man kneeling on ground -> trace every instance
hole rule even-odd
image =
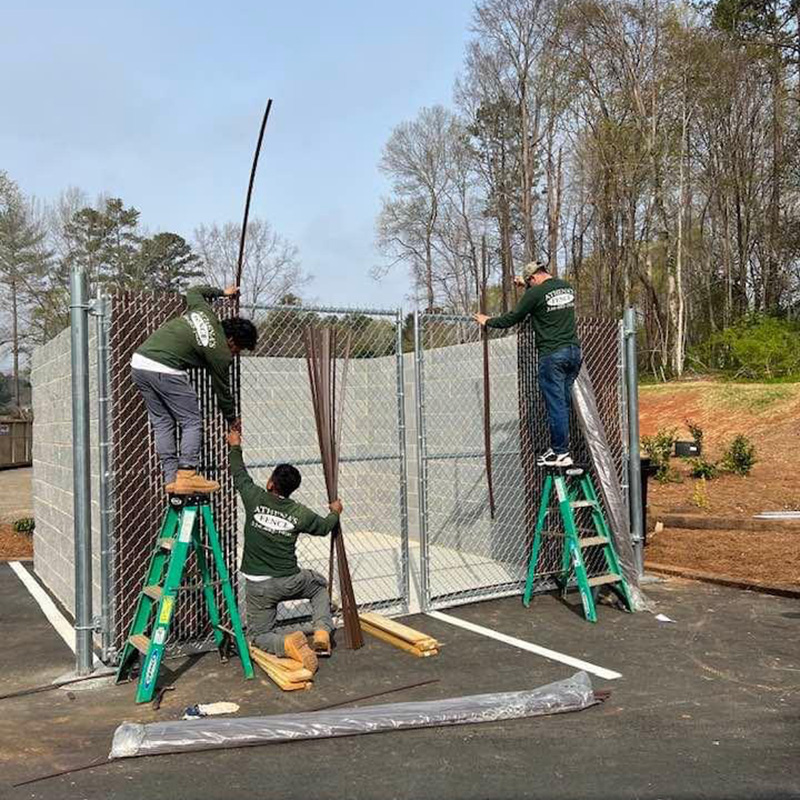
[[[231,430],[227,438],[230,449],[230,467],[235,487],[241,497],[246,512],[244,552],[240,571],[246,580],[246,602],[248,637],[257,647],[281,657],[285,656],[301,662],[313,672],[317,666],[317,655],[330,655],[330,632],[334,629],[326,579],[316,571],[299,568],[296,553],[296,541],[300,533],[321,536],[329,535],[338,522],[344,506],[338,498],[329,504],[330,514],[324,518],[289,497],[301,485],[301,475],[293,465],[278,464],[263,488],[255,484],[244,466],[240,431]],[[313,651],[309,646],[304,631],[295,631],[284,636],[275,631],[278,605],[282,602],[297,599],[310,599],[313,616]]]

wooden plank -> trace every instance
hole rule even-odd
[[[303,667],[301,663],[289,658],[281,658],[255,647],[251,646],[250,651],[253,658],[257,658],[274,668],[280,670],[287,678],[293,682],[298,682],[307,681],[313,679],[313,673],[309,670]]]
[[[418,645],[422,642],[436,642],[432,637],[394,620],[389,619],[373,612],[365,612],[360,615],[361,620],[369,624],[373,627],[384,631],[411,644]]]
[[[253,660],[267,675],[270,679],[284,691],[292,691],[310,689],[312,685],[312,680],[293,680],[292,676],[298,673],[290,673],[284,670],[258,655],[251,653]],[[309,675],[311,673],[306,670],[301,671]]]
[[[149,637],[143,634],[129,636],[129,642],[138,650],[145,655],[148,653],[151,643]]]
[[[386,643],[398,648],[417,657],[428,657],[438,655],[438,649],[423,650],[378,628],[373,626],[362,619],[361,624],[364,631]]]

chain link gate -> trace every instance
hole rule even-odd
[[[396,614],[408,609],[409,580],[407,494],[402,345],[402,318],[399,311],[304,308],[296,305],[246,309],[260,330],[257,350],[240,358],[244,461],[255,482],[263,486],[277,463],[293,463],[302,473],[302,485],[293,497],[322,514],[327,514],[326,492],[311,398],[303,334],[309,325],[331,325],[350,337],[350,356],[345,389],[338,488],[344,505],[342,525],[357,605]],[[298,540],[298,558],[301,565],[328,576],[330,538],[302,536]],[[280,604],[278,622],[311,616],[307,600]],[[338,596],[338,580],[335,576],[331,592],[335,603]],[[240,513],[240,547],[244,514]],[[340,349],[348,337],[338,336]]]
[[[420,484],[421,591],[423,608],[441,608],[523,592],[534,528],[545,472],[536,466],[536,457],[550,445],[542,397],[536,385],[537,360],[530,321],[512,332],[489,329],[489,350],[493,484],[496,510],[493,520],[489,509],[483,429],[483,352],[480,329],[471,317],[425,313],[415,316],[415,381],[417,393],[418,469]],[[577,331],[583,345],[584,361],[594,383],[598,405],[623,489],[627,490],[627,458],[622,327],[618,322],[579,318]],[[557,512],[549,514],[534,590],[542,591],[555,587],[552,575],[560,570],[564,528]],[[573,410],[571,424],[574,458],[587,464],[590,460]],[[602,553],[586,559],[589,575],[603,571]],[[590,530],[591,518],[578,519],[579,528]]]

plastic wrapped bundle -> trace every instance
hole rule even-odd
[[[206,718],[189,721],[172,721],[147,724],[123,723],[115,732],[109,758],[118,758],[198,750],[228,748],[308,739],[329,738],[396,730],[489,722],[581,710],[597,703],[588,674],[580,671],[570,678],[528,691],[486,694],[433,701],[395,703],[365,707],[269,716],[226,719]]]

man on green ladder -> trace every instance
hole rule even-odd
[[[537,459],[539,464],[545,466],[567,467],[573,464],[569,451],[569,418],[572,386],[581,368],[582,354],[575,323],[575,299],[573,287],[565,281],[552,276],[545,265],[535,261],[525,264],[522,277],[515,278],[515,284],[527,287],[515,309],[494,318],[480,313],[473,316],[481,326],[500,329],[512,327],[531,315],[538,357],[538,383],[543,396],[548,417],[551,447]]]
[[[257,330],[250,320],[239,318],[219,320],[208,301],[212,298],[237,295],[238,287],[232,286],[222,290],[207,286],[198,286],[189,289],[186,295],[187,312],[164,323],[135,352],[131,361],[131,375],[144,400],[155,435],[156,450],[162,463],[167,492],[174,494],[209,493],[219,489],[219,483],[196,474],[201,454],[203,420],[195,391],[191,384],[187,370],[192,367],[203,367],[209,372],[219,408],[231,429],[239,426],[230,386],[229,369],[234,356],[244,350],[253,350],[258,342]],[[181,429],[180,451],[176,442],[176,429],[179,424]]]

